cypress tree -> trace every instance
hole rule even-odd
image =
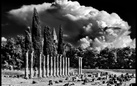
[[[34,8],[34,11],[32,23],[32,38],[34,51],[37,51],[35,52],[40,53],[42,50],[42,42],[41,29],[40,22],[36,8]]]
[[[53,51],[53,44],[52,31],[51,30],[47,25],[44,29],[44,41],[43,52],[45,56],[48,55],[52,55]]]
[[[39,65],[37,64],[38,62],[36,61],[39,61],[38,58],[40,54],[42,51],[42,42],[41,29],[39,17],[37,11],[35,7],[34,10],[32,21],[32,39],[34,51],[34,55],[35,59],[36,63],[35,61],[36,65]]]
[[[27,28],[25,31],[25,47],[26,51],[32,49],[32,40],[30,28]]]
[[[52,32],[52,43],[53,51],[53,55],[54,57],[57,53],[57,46],[56,45],[57,41],[55,29],[53,27]]]
[[[63,54],[63,31],[61,25],[60,25],[59,29],[59,33],[58,38],[59,36],[58,43],[58,54]]]

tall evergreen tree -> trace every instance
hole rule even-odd
[[[56,45],[57,41],[57,37],[55,29],[53,27],[52,32],[52,47],[53,51],[52,49],[52,54],[54,57],[57,53],[57,46]]]
[[[34,63],[37,63],[33,66],[38,66],[39,62],[37,61],[41,60],[39,58],[40,54],[42,51],[42,42],[41,29],[39,17],[37,11],[35,7],[34,10],[32,21],[32,43],[33,41],[32,45],[33,43],[34,55]]]
[[[42,50],[42,42],[41,29],[40,22],[36,8],[34,8],[33,18],[32,23],[32,39],[34,51],[38,53],[39,54]]]
[[[44,42],[43,51],[44,55],[52,55],[53,51],[53,42],[52,31],[51,30],[47,25],[44,29]]]
[[[27,30],[25,30],[25,49],[27,50],[32,49],[32,40],[30,28],[27,28]]]
[[[58,54],[63,54],[63,32],[61,24],[59,28],[59,32],[58,39],[59,37],[58,42]]]

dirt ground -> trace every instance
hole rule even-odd
[[[43,78],[39,79],[41,78],[37,79],[38,78],[30,79],[26,79],[28,80],[21,78],[17,78],[5,77],[3,76],[7,74],[10,75],[19,73],[20,74],[24,72],[16,71],[12,71],[12,73],[8,73],[10,72],[8,70],[2,71],[2,77],[1,75],[2,80],[1,78],[2,82],[2,86],[50,86],[47,84],[49,83],[49,80],[53,80],[53,84],[54,85],[50,85],[53,86],[62,86],[67,83],[69,82],[71,84],[72,83],[76,84],[71,86],[108,86],[105,84],[95,85],[95,82],[86,83],[85,85],[82,85],[83,82],[82,81],[78,82],[70,82],[67,80],[66,81],[64,76],[64,78],[60,77],[55,77]],[[119,72],[115,72],[101,69],[97,69],[97,71],[107,72],[119,75],[122,73]],[[136,81],[134,77],[133,79],[128,82],[124,83],[123,82],[123,86],[129,86],[130,83],[136,83]],[[59,81],[57,80],[61,80],[64,82],[60,83],[55,83],[54,81]],[[36,83],[34,84],[31,82],[36,81]],[[96,81],[96,83],[100,83],[100,81]]]

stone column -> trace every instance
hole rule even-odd
[[[60,74],[58,75],[62,76],[62,55],[59,56],[60,61],[59,61],[60,63],[59,70],[60,68],[59,72]]]
[[[67,57],[65,57],[65,76],[67,76],[67,65],[68,61],[67,63]]]
[[[80,75],[80,68],[81,62],[80,61],[80,57],[78,57],[78,75]]]
[[[67,75],[69,76],[70,64],[70,58],[67,58],[68,63],[67,66]]]
[[[66,75],[65,74],[64,71],[65,73],[65,59],[63,55],[62,58],[62,65],[63,63],[62,68],[62,76]]]
[[[60,55],[58,53],[58,76],[60,76]]]
[[[41,64],[42,53],[40,53],[40,55],[38,59],[39,59],[39,64],[38,62],[39,67],[38,72],[38,77],[42,77],[42,73]]]
[[[49,77],[49,55],[47,55],[46,60],[46,76]]]
[[[82,57],[80,57],[80,74],[82,74]]]
[[[26,52],[26,57],[25,62],[26,60],[25,65],[25,78],[28,79],[29,78],[28,73],[28,53],[29,51]]]
[[[45,55],[43,55],[43,59],[42,72],[42,77],[46,77],[46,73],[45,64],[45,59],[46,61],[45,57],[46,59]]]
[[[52,68],[54,68],[53,71],[53,76],[56,77],[56,56],[54,56],[54,58],[52,59],[54,59],[53,63],[54,67]]]
[[[31,59],[30,64],[30,78],[33,78],[34,75],[33,66],[34,63],[33,62],[34,50],[33,52],[32,50],[31,55],[30,61]]]
[[[54,57],[50,56],[50,76],[53,76],[53,58]]]
[[[56,75],[59,76],[59,55],[57,55],[56,58]]]

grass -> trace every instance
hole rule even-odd
[[[103,69],[103,70],[116,72],[127,73],[136,73],[136,69]],[[24,74],[24,71],[23,70],[19,71],[21,70],[18,71],[10,70],[2,70],[2,74],[5,75],[20,75]],[[82,72],[85,73],[94,73],[101,72],[99,70],[95,69],[82,69]],[[73,71],[77,72],[79,70],[75,69],[71,69],[71,71]]]
[[[127,73],[136,73],[136,69],[103,69],[103,70],[116,72]],[[102,72],[96,69],[82,69],[83,73],[96,73],[94,72],[98,73],[96,72]],[[79,70],[75,69],[73,70],[76,72]]]
[[[105,69],[105,70],[117,72],[126,73],[136,73],[136,69]]]
[[[24,71],[22,71],[18,70],[20,71],[15,70],[17,71],[13,70],[2,70],[2,73],[0,74],[5,75],[20,75],[24,74]]]

